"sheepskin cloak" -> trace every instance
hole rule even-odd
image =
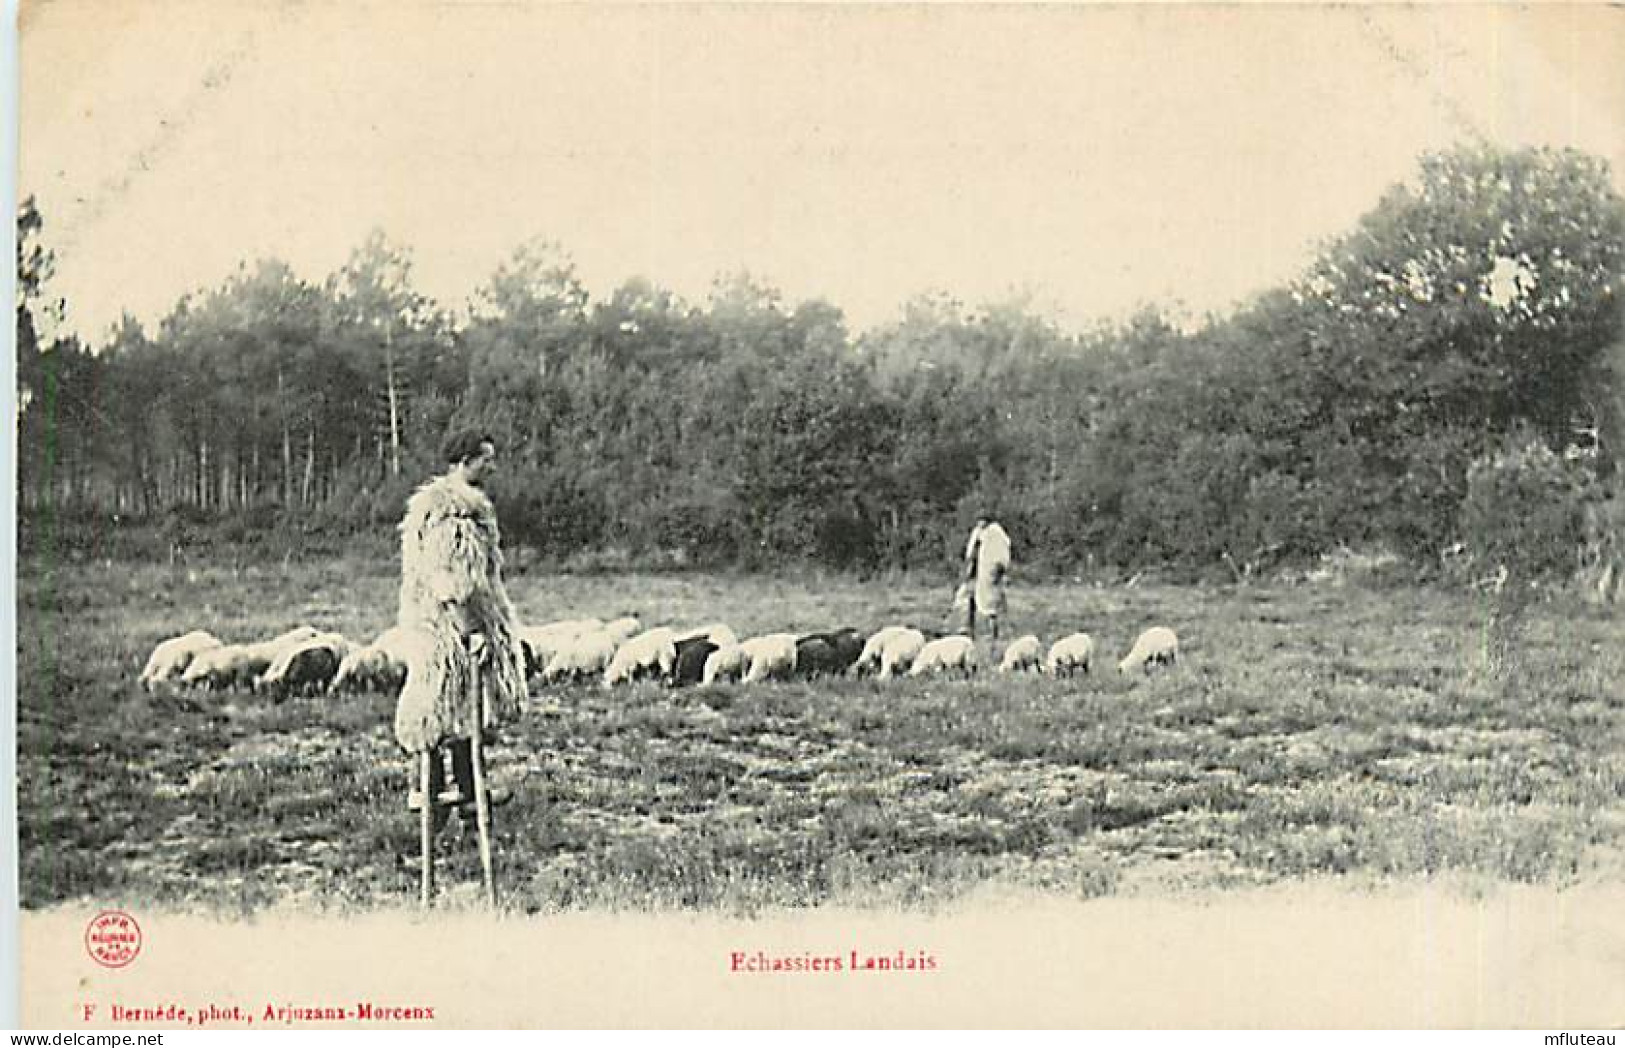
[[[448,739],[472,736],[472,703],[468,687],[472,661],[466,639],[476,633],[483,634],[488,644],[482,670],[485,726],[494,726],[517,718],[525,692],[525,677],[516,635],[517,619],[502,582],[500,535],[494,507],[485,494],[456,475],[444,475],[425,484],[409,500],[401,526],[402,570],[399,625],[423,630],[432,642],[409,661],[407,679],[399,698],[395,720],[396,739],[408,752],[421,752]]]

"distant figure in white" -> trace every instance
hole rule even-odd
[[[996,641],[999,635],[999,623],[1006,610],[1005,584],[1011,561],[1011,539],[1000,524],[984,515],[979,517],[970,535],[965,552],[964,580],[971,585],[971,597],[967,614],[968,634],[974,639],[977,635],[977,620],[979,616],[989,621],[991,638]]]

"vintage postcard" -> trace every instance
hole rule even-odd
[[[21,1025],[58,1030],[666,1027],[1505,1028],[1574,1032],[1625,1023],[1625,97],[1625,12],[1603,5],[618,5],[30,0],[18,12],[16,758]]]

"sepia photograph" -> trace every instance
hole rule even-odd
[[[1617,1029],[1625,1018],[1625,8],[1599,5],[638,4],[25,0],[17,12],[15,735],[19,1026],[68,1030],[632,1028]]]

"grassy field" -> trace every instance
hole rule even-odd
[[[1175,626],[1186,648],[1183,666],[1147,679],[1010,680],[794,683],[670,691],[654,685],[540,691],[491,755],[498,776],[516,795],[497,815],[499,874],[508,904],[520,910],[684,908],[743,914],[778,905],[935,906],[981,892],[1040,890],[1074,897],[1239,886],[1332,875],[1354,883],[1441,874],[1471,883],[1618,880],[1625,867],[1625,633],[1613,612],[1545,603],[1493,620],[1484,597],[1346,585],[1114,588],[1017,582],[1010,599],[1013,629],[1049,639],[1078,628],[1094,633],[1109,666],[1149,623]],[[327,913],[411,901],[416,889],[416,821],[405,809],[409,765],[391,739],[391,696],[271,700],[246,693],[142,693],[133,681],[157,639],[202,626],[229,640],[260,638],[304,622],[365,640],[393,620],[396,574],[388,560],[209,568],[48,562],[34,557],[19,565],[18,742],[22,897],[29,908],[80,898],[238,913],[289,903]],[[949,586],[839,578],[527,575],[510,587],[527,620],[636,612],[649,624],[726,620],[741,633],[897,623],[940,626]],[[440,838],[442,883],[460,900],[479,879],[472,832],[454,822]]]

